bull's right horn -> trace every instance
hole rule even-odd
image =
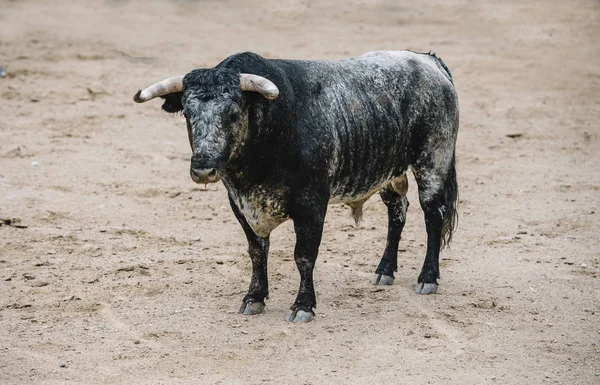
[[[133,99],[136,103],[142,103],[150,100],[157,97],[166,95],[171,93],[180,92],[183,90],[183,80],[184,76],[182,75],[168,78],[153,84],[150,86],[142,90],[138,90]]]

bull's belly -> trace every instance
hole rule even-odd
[[[375,182],[353,194],[344,193],[345,190],[349,190],[344,186],[336,185],[331,188],[329,204],[340,204],[338,203],[350,204],[354,202],[363,202],[370,198],[374,194],[390,185],[395,190],[401,195],[405,195],[408,188],[408,184],[406,174],[404,173],[398,177],[390,176]]]
[[[359,193],[354,195],[346,195],[339,193],[335,191],[332,191],[330,197],[328,204],[338,204],[342,203],[347,204],[354,202],[361,201],[365,201],[371,197],[371,196],[387,186],[391,181],[389,180],[382,183],[376,185],[363,193]]]
[[[333,156],[328,169],[330,195],[329,204],[349,204],[353,202],[364,202],[377,192],[385,188],[394,181],[405,177],[406,171],[409,167],[407,160],[397,155],[395,149],[404,145],[401,143],[391,143],[386,148],[378,150],[377,157],[369,158],[365,155],[344,154],[340,151]],[[365,143],[367,138],[354,138],[355,141]]]
[[[347,204],[352,210],[352,217],[358,225],[361,222],[363,213],[362,208],[364,204],[372,195],[381,190],[390,187],[397,193],[402,196],[405,196],[408,190],[408,181],[405,173],[399,177],[386,180],[373,186],[364,193],[354,194],[350,196],[341,194],[337,195],[332,195],[329,201],[329,204],[342,203]]]

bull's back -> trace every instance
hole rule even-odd
[[[300,115],[299,128],[319,134],[321,151],[328,155],[327,164],[331,195],[334,200],[349,201],[362,196],[367,196],[393,179],[402,175],[411,162],[418,138],[424,136],[427,128],[422,123],[446,105],[444,100],[449,89],[453,91],[450,74],[436,57],[407,51],[387,51],[368,53],[360,57],[333,62],[302,62],[304,72],[296,91],[306,92]]]

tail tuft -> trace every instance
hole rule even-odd
[[[455,158],[454,156],[444,185],[444,196],[447,206],[443,214],[442,233],[442,249],[451,243],[453,234],[458,224],[458,213],[457,209],[458,197],[458,189],[455,162]]]

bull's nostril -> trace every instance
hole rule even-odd
[[[215,182],[219,180],[219,176],[218,172],[215,168],[207,169],[199,169],[191,168],[192,179],[197,183],[206,183]]]

